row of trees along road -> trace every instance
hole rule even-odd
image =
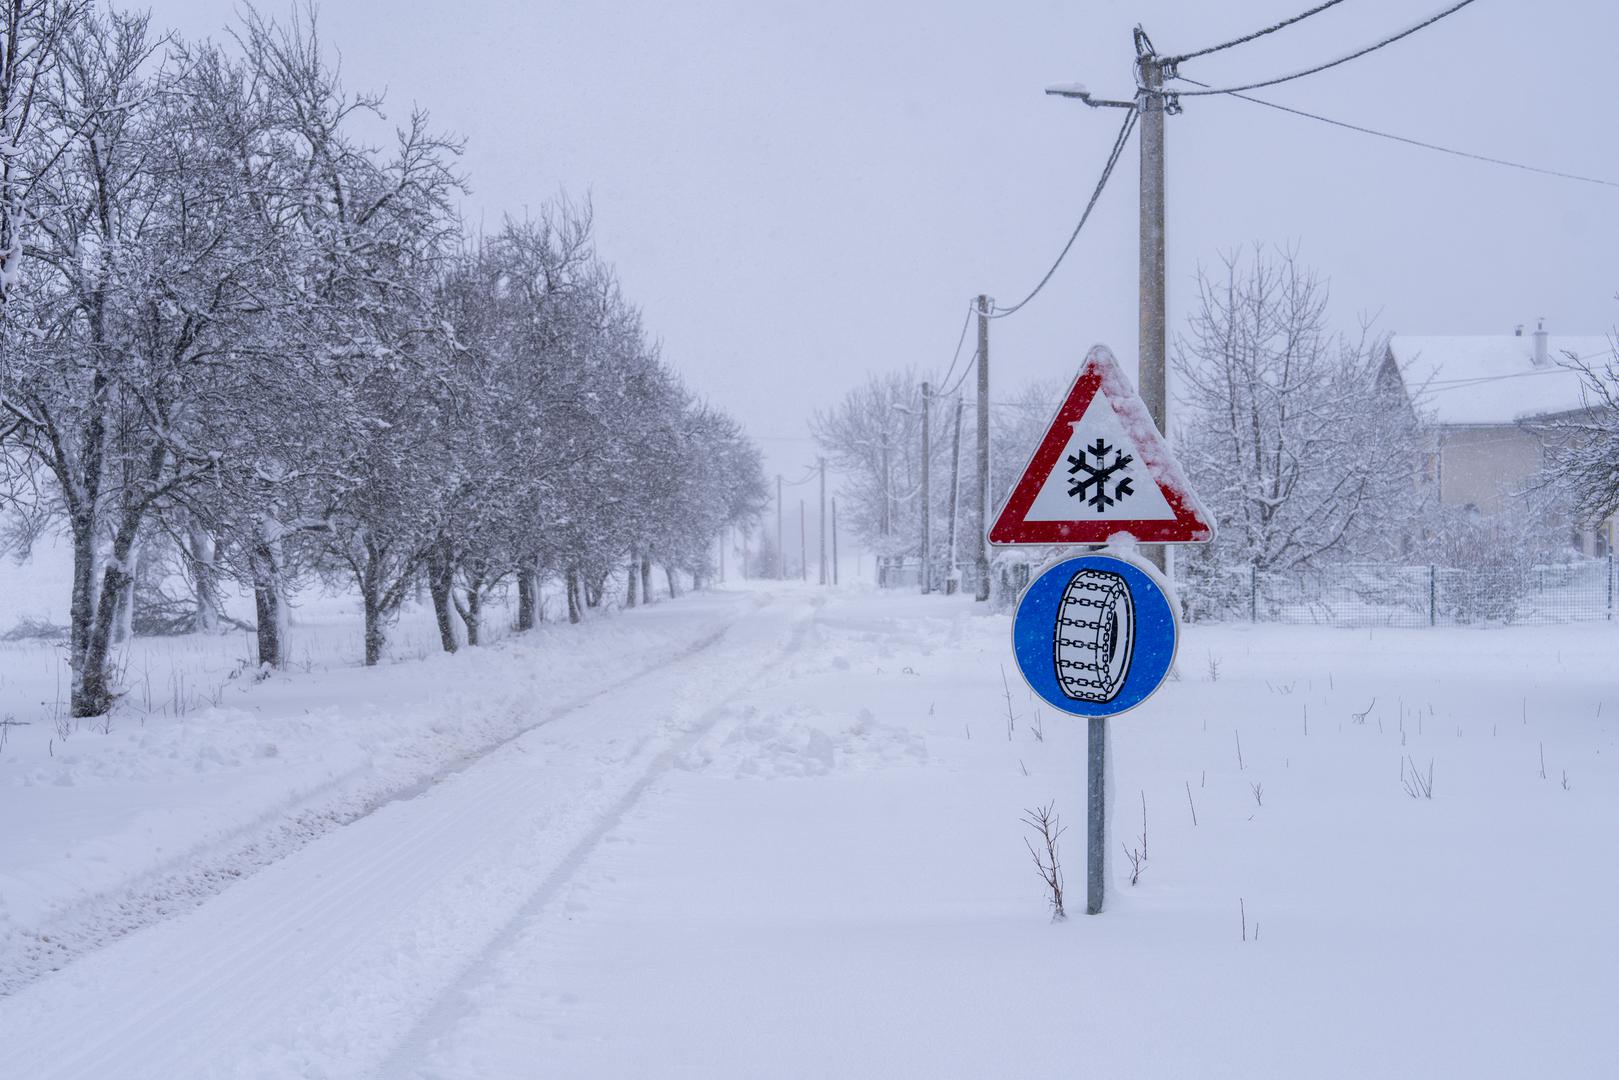
[[[288,593],[316,576],[349,584],[364,601],[366,663],[382,656],[388,624],[425,574],[445,649],[478,640],[490,591],[516,582],[519,629],[534,624],[542,581],[563,581],[571,615],[599,602],[614,573],[628,576],[628,602],[650,595],[653,562],[703,578],[719,531],[757,513],[766,496],[757,452],[731,419],[692,396],[666,366],[593,245],[589,206],[557,202],[538,215],[470,239],[452,208],[464,182],[454,166],[460,147],[413,113],[386,151],[367,146],[352,130],[381,116],[381,99],[345,92],[310,18],[279,25],[249,10],[225,47],[158,34],[145,15],[108,10],[86,0],[4,0],[0,37],[0,501],[29,535],[62,523],[73,544],[70,656],[74,716],[102,715],[116,700],[109,651],[134,606],[136,556],[154,544],[179,549],[196,591],[195,625],[212,626],[225,580],[253,590],[259,663],[283,664]]]

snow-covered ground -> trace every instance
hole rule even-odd
[[[783,585],[725,590],[366,672],[336,660],[255,684],[232,679],[219,704],[86,732],[40,758],[38,728],[15,728],[0,761],[1,968],[14,992],[0,1000],[0,1075],[24,1077],[481,1077],[1618,1076],[1619,928],[1609,910],[1619,876],[1619,773],[1610,624],[1458,631],[1198,626],[1186,630],[1177,676],[1150,703],[1113,722],[1113,894],[1101,917],[1083,910],[1083,725],[1033,705],[1011,666],[1007,620],[964,599]],[[1071,918],[1052,924],[1019,817],[1052,800],[1062,817]],[[1405,782],[1432,762],[1433,798],[1409,797]],[[1123,844],[1148,853],[1139,884],[1130,886]],[[5,658],[6,684],[34,677]]]

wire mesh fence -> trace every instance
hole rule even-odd
[[[1536,624],[1613,619],[1618,581],[1612,556],[1557,564],[1462,567],[1358,563],[1276,572],[1239,568],[1176,582],[1184,613],[1189,620],[1301,623],[1355,627],[1517,624]]]
[[[981,570],[972,560],[959,562],[953,569],[944,558],[936,558],[933,562],[928,591],[944,594],[959,592],[978,595]],[[922,585],[922,560],[914,556],[885,556],[879,558],[877,564],[877,581],[880,587],[920,590]],[[1027,562],[992,560],[986,572],[990,575],[992,596],[1002,601],[1014,600],[1030,582],[1032,568]]]
[[[1512,562],[1472,567],[1449,567],[1430,564],[1350,563],[1271,573],[1242,567],[1180,577],[1174,585],[1187,621],[1241,621],[1364,627],[1406,627],[1564,623],[1614,619],[1619,586],[1614,557],[1528,566]],[[921,560],[895,556],[879,561],[878,584],[890,588],[921,589]],[[1030,579],[1028,564],[992,565],[995,595],[1015,598]],[[977,587],[976,567],[969,562],[957,568],[955,590],[973,594]],[[934,568],[932,589],[944,593],[950,570],[942,564]]]

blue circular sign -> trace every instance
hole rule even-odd
[[[1092,717],[1116,715],[1137,706],[1159,688],[1168,673],[1175,657],[1178,629],[1174,606],[1158,582],[1142,568],[1114,556],[1088,555],[1063,560],[1044,570],[1024,591],[1013,619],[1013,647],[1018,666],[1031,688],[1050,705],[1069,714]]]

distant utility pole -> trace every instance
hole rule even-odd
[[[952,443],[952,459],[948,519],[948,553],[945,592],[952,595],[959,587],[957,572],[957,545],[961,436],[963,402],[959,394],[956,402]]]
[[[818,458],[818,469],[820,476],[820,508],[818,521],[819,535],[819,584],[825,587],[828,583],[827,534],[826,460],[824,456]]]
[[[837,513],[835,495],[831,501],[831,528],[832,550],[832,582],[835,587],[839,582],[838,542],[837,537]]]
[[[785,580],[785,551],[783,543],[783,513],[782,490],[782,476],[778,472],[777,479],[777,540],[778,572],[777,576],[779,580]]]
[[[879,526],[879,534],[886,538],[890,533],[890,513],[891,509],[890,498],[889,435],[887,428],[887,420],[885,416],[881,448],[882,490],[882,505]]]
[[[807,583],[807,541],[806,518],[806,505],[805,500],[801,498],[800,503],[801,565],[801,579]]]
[[[921,430],[921,535],[920,543],[921,559],[920,585],[923,595],[932,592],[931,573],[932,567],[931,550],[930,425],[931,403],[931,387],[925,380],[921,385],[921,405],[922,409]]]
[[[978,577],[976,599],[984,602],[990,598],[990,586],[987,536],[990,510],[989,385],[989,323],[990,299],[986,294],[977,297],[978,310],[977,427],[978,447],[978,507],[974,545],[976,553],[975,560]]]
[[[1147,35],[1138,27],[1135,32],[1138,71],[1140,130],[1139,345],[1138,358],[1138,390],[1154,423],[1167,441],[1165,231],[1166,172],[1165,143],[1166,98],[1163,92],[1164,68]],[[1167,570],[1167,549],[1162,545],[1147,545],[1142,552],[1161,570]]]
[[[730,527],[726,526],[722,530],[719,540],[718,569],[718,579],[720,583],[724,583],[725,579],[725,550],[727,535]]]

